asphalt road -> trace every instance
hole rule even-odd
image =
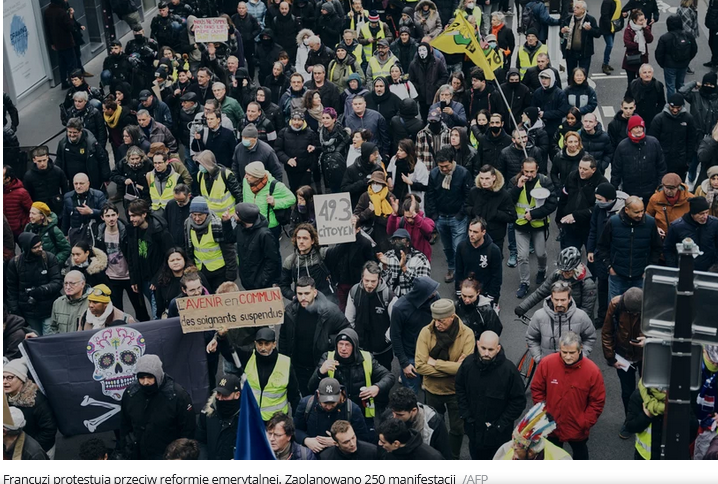
[[[591,358],[601,368],[606,388],[606,404],[602,415],[592,430],[588,445],[591,459],[633,459],[633,440],[620,440],[618,433],[624,418],[623,407],[620,398],[620,388],[615,369],[607,366],[600,351],[600,335]],[[608,77],[601,72],[602,56],[605,43],[602,38],[595,40],[595,54],[591,66],[590,79],[597,92],[599,107],[596,112],[605,129],[619,107],[627,86],[625,72],[620,71],[620,64],[624,51],[622,35],[618,33],[610,62],[616,70]],[[526,347],[525,336],[526,326],[514,320],[514,309],[519,301],[514,294],[519,284],[517,268],[504,267],[501,307],[501,319],[504,326],[501,342],[507,356],[511,361],[518,362]],[[679,6],[679,0],[658,1],[661,12],[661,19],[652,29],[656,40],[649,47],[651,61],[655,68],[655,76],[663,82],[663,71],[654,61],[654,53],[658,37],[666,32],[665,20]],[[432,273],[434,279],[441,282],[440,292],[443,297],[453,297],[453,284],[443,284],[446,266],[441,245],[438,240],[434,250]],[[709,70],[701,65],[710,59],[710,52],[707,45],[705,28],[701,25],[701,35],[698,41],[699,49],[697,57],[691,64],[696,74],[687,76],[685,81],[699,80]],[[91,436],[81,436],[66,438],[58,435],[56,459],[76,459],[79,445]],[[554,260],[560,248],[555,240],[556,230],[552,227],[553,231],[547,243],[549,258],[549,270],[555,267]],[[599,17],[601,0],[588,0],[589,14]],[[108,446],[112,446],[114,438],[112,432],[96,436],[104,439]],[[705,13],[706,3],[699,2],[699,18],[701,23]],[[284,256],[290,252],[286,236],[281,243]],[[462,459],[468,459],[468,443],[465,438]],[[536,261],[532,255],[532,281],[535,281]],[[394,371],[398,372],[396,361]],[[504,247],[505,257],[508,250]],[[536,287],[533,283],[531,291]]]

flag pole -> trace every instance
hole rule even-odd
[[[508,102],[495,75],[494,76],[494,81],[499,92],[504,102],[508,112],[510,120],[512,121],[515,128],[518,131],[519,127],[513,115],[511,107]],[[529,157],[524,144],[522,142],[522,149],[526,158]]]

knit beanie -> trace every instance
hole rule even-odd
[[[452,300],[447,298],[443,298],[431,304],[431,308],[432,318],[436,320],[441,320],[453,316],[455,313],[455,308],[454,304]]]
[[[235,206],[235,212],[241,221],[248,223],[254,224],[258,217],[260,212],[258,207],[256,204],[243,202],[239,203]]]
[[[524,112],[527,116],[531,122],[531,126],[535,124],[539,117],[539,109],[536,107],[531,107],[525,108]]]
[[[711,176],[718,175],[718,165],[715,165],[707,169],[707,176],[710,180]]]
[[[702,80],[702,84],[710,84],[714,86],[718,83],[718,74],[715,72],[709,72],[704,75]]]
[[[261,179],[267,174],[264,164],[260,161],[255,161],[248,164],[245,168],[245,173],[253,177]]]
[[[707,201],[705,197],[701,196],[697,196],[689,199],[690,211],[690,215],[695,215],[710,209],[709,203]]]
[[[258,131],[255,125],[253,124],[248,124],[242,131],[241,136],[244,138],[258,138]]]
[[[190,205],[190,213],[198,213],[209,214],[210,212],[206,199],[200,196],[192,199]]]
[[[14,359],[3,365],[3,372],[10,373],[20,379],[24,384],[27,380],[27,367],[22,359]]]
[[[624,306],[626,310],[632,313],[637,313],[641,312],[642,306],[643,291],[641,288],[633,287],[624,292],[623,299]]]
[[[615,200],[617,196],[616,188],[610,183],[606,182],[607,183],[602,183],[598,185],[596,189],[595,194],[599,195],[603,197],[608,201]]]
[[[32,208],[35,208],[42,213],[45,217],[49,217],[50,216],[52,212],[48,205],[43,202],[37,201],[32,204]]]
[[[685,101],[682,95],[678,93],[673,93],[668,99],[668,104],[672,106],[684,106],[685,102]]]

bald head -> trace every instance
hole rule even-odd
[[[83,173],[77,173],[73,179],[73,185],[75,192],[79,194],[86,193],[90,188],[90,183],[89,179],[87,175]]]
[[[643,217],[645,213],[644,203],[640,197],[635,196],[631,196],[626,199],[624,208],[626,215],[630,218],[635,221],[640,221]]]
[[[484,331],[481,335],[477,343],[477,350],[482,361],[487,363],[493,360],[500,351],[501,348],[499,336],[493,331]]]

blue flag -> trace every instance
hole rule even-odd
[[[245,382],[244,386],[242,391],[235,452],[234,460],[276,460],[276,457],[267,438],[265,426],[257,403],[249,383]]]

